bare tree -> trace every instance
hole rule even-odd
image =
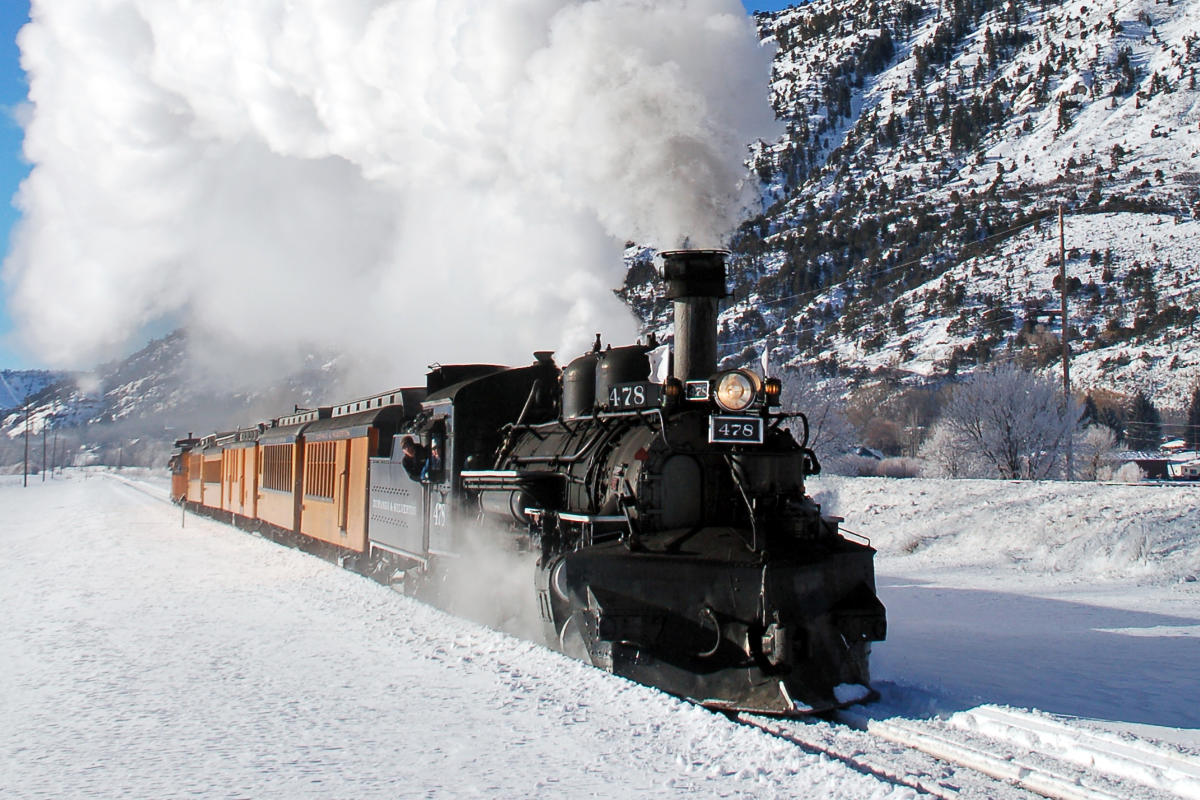
[[[800,367],[786,371],[781,379],[783,410],[790,412],[803,412],[809,421],[809,446],[817,453],[826,472],[841,473],[850,468],[850,462],[859,443],[859,434],[846,415],[846,397],[849,391],[841,378],[821,378],[812,368]]]
[[[942,422],[957,442],[972,449],[1001,478],[1046,479],[1055,473],[1080,417],[1081,410],[1077,402],[1065,403],[1057,381],[1020,369],[1008,363],[976,371],[969,381],[955,388],[943,412]]]
[[[1086,427],[1081,436],[1077,437],[1075,445],[1076,463],[1080,471],[1079,477],[1084,480],[1100,480],[1110,478],[1113,468],[1109,460],[1116,447],[1116,436],[1110,428],[1098,424]]]
[[[985,474],[986,467],[973,447],[949,425],[943,422],[936,423],[920,449],[920,457],[924,464],[922,474],[929,477],[950,478],[976,477]]]

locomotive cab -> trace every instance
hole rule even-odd
[[[557,396],[547,388],[557,384],[560,372],[547,353],[538,353],[534,364],[522,368],[480,364],[436,366],[427,376],[426,392],[418,413],[397,433],[389,456],[371,459],[370,504],[371,513],[370,543],[380,560],[382,569],[404,577],[412,590],[439,604],[450,603],[437,595],[436,583],[425,581],[437,560],[455,560],[468,548],[467,533],[478,515],[477,498],[464,496],[462,475],[474,467],[492,465],[495,452],[504,446],[505,424],[526,420],[539,423],[556,414]],[[422,464],[405,466],[399,442],[411,436],[422,451]]]

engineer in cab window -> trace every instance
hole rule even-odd
[[[442,468],[441,445],[437,436],[431,439],[429,454],[420,474],[420,481],[438,481]]]
[[[405,436],[400,444],[403,455],[402,464],[406,472],[413,481],[420,481],[428,459],[428,452],[426,448],[414,440],[412,436]]]

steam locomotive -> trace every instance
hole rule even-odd
[[[717,370],[717,302],[726,295],[725,252],[692,250],[663,253],[663,269],[676,318],[669,378],[652,380],[650,356],[656,342],[604,349],[600,343],[560,369],[546,352],[528,366],[460,365],[434,367],[422,387],[401,388],[341,405],[302,411],[251,428],[180,440],[172,460],[174,497],[185,506],[328,556],[383,581],[402,576],[405,590],[448,606],[454,601],[443,575],[467,553],[476,531],[537,556],[534,591],[546,643],[591,664],[715,709],[787,715],[821,712],[870,698],[869,647],[886,636],[885,610],[875,594],[872,547],[848,537],[805,493],[805,477],[820,471],[803,415],[780,413],[781,382],[746,369]]]

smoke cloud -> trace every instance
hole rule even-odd
[[[526,362],[532,350],[557,348],[568,358],[586,347],[594,330],[619,343],[635,336],[635,322],[611,293],[622,281],[621,250],[626,239],[666,247],[719,245],[743,211],[746,145],[776,130],[765,92],[771,61],[738,0],[173,0],[32,0],[31,22],[18,37],[31,89],[25,148],[34,168],[15,199],[23,214],[4,268],[13,318],[26,345],[55,366],[87,366],[136,342],[149,325],[185,324],[198,346],[263,380],[265,365],[285,366],[312,348],[355,355],[374,370],[366,391],[417,380],[431,360]]]

